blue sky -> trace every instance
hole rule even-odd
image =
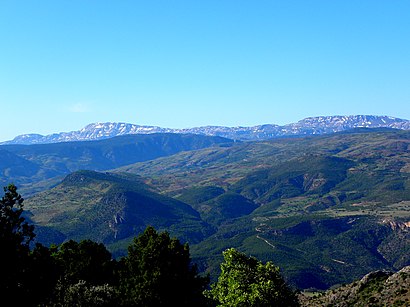
[[[138,1],[68,0],[38,1],[0,0],[0,104],[1,108],[0,141],[25,133],[48,133],[77,130],[89,123],[111,121],[176,128],[184,128],[207,125],[248,126],[268,123],[287,124],[310,116],[363,114],[386,115],[410,119],[410,1],[303,0],[261,1],[222,0],[190,1],[166,0]]]

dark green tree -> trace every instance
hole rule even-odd
[[[30,254],[27,264],[26,284],[29,285],[28,290],[28,297],[32,306],[37,306],[41,303],[44,303],[52,294],[59,277],[58,268],[52,256],[53,248],[50,249],[38,243],[37,242]]]
[[[62,244],[54,251],[53,256],[63,279],[72,284],[74,284],[81,280],[93,285],[110,284],[114,282],[114,274],[115,262],[112,258],[111,254],[102,243],[97,243],[90,240],[83,240],[79,243],[73,240],[70,240]]]
[[[57,268],[58,276],[58,280],[55,284],[54,290],[49,300],[45,305],[50,306],[68,307],[71,306],[118,306],[117,301],[116,280],[115,275],[116,261],[112,259],[111,253],[106,248],[103,244],[88,240],[83,240],[79,243],[73,240],[70,240],[58,246],[51,247],[52,257]]]
[[[217,306],[298,306],[298,302],[295,293],[289,288],[280,274],[279,269],[270,262],[263,264],[254,257],[249,257],[244,254],[237,251],[233,248],[223,251],[224,261],[221,265],[221,273],[216,283],[211,286],[211,290],[206,290],[205,295],[215,301]]]
[[[7,301],[11,297],[13,302],[16,297],[20,298],[20,302],[24,303],[24,299],[28,297],[29,289],[30,285],[27,284],[28,276],[28,266],[30,254],[30,244],[35,237],[34,230],[34,226],[28,224],[22,216],[23,210],[23,198],[17,192],[17,188],[13,183],[4,188],[4,195],[0,200],[0,261],[1,265],[0,282],[0,294],[3,300]]]
[[[198,275],[198,271],[196,266],[191,264],[188,244],[181,244],[178,239],[171,238],[167,232],[157,233],[153,227],[147,227],[143,234],[135,238],[133,242],[128,249],[128,255],[122,259],[121,263],[122,267],[120,275],[120,284],[122,296],[125,298],[124,305],[133,306],[200,306],[205,304],[205,299],[202,293],[209,283],[209,277],[202,277]]]

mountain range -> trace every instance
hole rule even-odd
[[[25,217],[35,224],[38,243],[58,244],[70,239],[80,240],[89,238],[104,243],[116,257],[123,255],[132,239],[149,225],[189,243],[193,259],[201,271],[210,273],[211,278],[217,276],[224,249],[232,247],[265,261],[272,261],[281,268],[286,279],[300,289],[326,289],[337,284],[350,282],[374,270],[398,270],[410,264],[410,138],[409,121],[387,117],[369,116],[330,116],[305,119],[295,124],[283,126],[280,135],[278,126],[267,125],[250,128],[202,127],[197,130],[161,133],[126,124],[96,124],[64,138],[45,144],[3,144],[0,148],[0,184],[15,183],[25,199]],[[230,137],[215,136],[211,133]]]
[[[90,124],[78,131],[56,133],[44,136],[39,134],[25,134],[16,137],[12,140],[0,143],[1,145],[10,144],[42,144],[62,142],[82,141],[99,140],[123,135],[132,134],[170,133],[185,134],[196,134],[212,136],[218,136],[236,140],[264,140],[272,138],[307,135],[315,135],[333,133],[361,127],[366,128],[380,128],[382,127],[406,130],[410,130],[410,121],[403,119],[386,116],[360,115],[354,115],[350,116],[323,116],[306,118],[295,123],[288,124],[283,126],[271,124],[260,125],[251,127],[237,127],[209,126],[181,129],[164,128],[153,126],[143,126],[127,123],[115,123],[111,122]]]

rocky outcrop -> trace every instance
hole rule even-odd
[[[360,306],[410,306],[410,266],[407,266],[395,273],[387,271],[378,271],[372,272],[366,275],[360,280],[354,283],[320,293],[301,293],[299,296],[301,306],[330,306],[337,307]]]

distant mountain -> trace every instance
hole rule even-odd
[[[269,124],[250,127],[236,127],[210,126],[182,129],[163,128],[154,126],[143,126],[127,123],[94,123],[88,125],[82,129],[77,131],[57,133],[45,136],[37,134],[27,134],[18,136],[12,140],[1,143],[1,145],[8,144],[42,144],[64,142],[96,140],[131,134],[173,133],[182,134],[196,134],[212,136],[219,136],[236,140],[263,140],[271,138],[305,135],[327,134],[351,129],[360,127],[369,128],[390,128],[406,130],[410,130],[410,121],[408,120],[385,116],[359,115],[352,116],[330,116],[310,117],[297,122],[282,126]]]
[[[160,134],[134,135],[125,135],[96,141],[69,142],[46,144],[20,145],[3,145],[0,149],[0,184],[5,185],[12,182],[19,186],[22,190],[30,186],[30,191],[25,190],[26,195],[41,190],[46,186],[52,185],[56,182],[42,182],[45,180],[58,179],[74,171],[85,169],[89,170],[102,171],[138,162],[150,160],[184,151],[195,150],[224,144],[233,143],[232,140],[220,137],[186,134],[176,134],[162,133]],[[32,184],[37,184],[39,187],[33,188]]]

